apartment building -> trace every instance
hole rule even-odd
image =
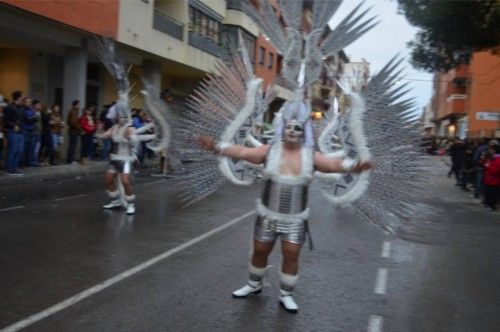
[[[254,62],[256,75],[262,77],[267,85],[274,82],[279,71],[279,57],[276,51],[259,32],[257,26],[242,10],[241,5],[254,5],[249,0],[115,0],[69,1],[53,0],[35,1],[1,0],[0,5],[0,94],[8,97],[13,90],[21,90],[34,98],[63,105],[66,111],[74,98],[88,103],[95,100],[100,106],[116,99],[116,91],[111,78],[100,63],[95,51],[96,45],[95,37],[106,36],[116,40],[120,53],[131,66],[130,78],[133,85],[133,107],[142,107],[141,77],[145,77],[159,90],[170,89],[178,101],[189,95],[208,71],[212,70],[216,61],[227,54],[228,50],[235,48],[241,35]],[[279,102],[292,97],[292,93],[284,84],[278,86]]]
[[[433,115],[432,121],[436,123],[436,135],[441,136],[453,137],[457,136],[462,138],[469,137],[500,137],[500,90],[500,57],[487,51],[474,53],[470,63],[461,65],[445,73],[434,73],[434,89],[431,104]]]

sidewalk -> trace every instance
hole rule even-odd
[[[11,175],[0,170],[0,186],[4,186],[31,183],[36,183],[53,180],[74,179],[96,175],[103,174],[106,170],[109,161],[90,161],[87,165],[78,164],[64,164],[52,166],[33,167],[29,167],[21,169],[23,175]],[[158,158],[146,159],[142,167],[142,170],[154,171],[158,166]]]
[[[432,163],[433,167],[431,172],[432,174],[432,181],[439,186],[442,191],[443,196],[441,199],[447,202],[459,204],[477,211],[486,213],[481,217],[493,216],[497,219],[500,212],[497,205],[497,211],[492,211],[482,206],[482,198],[473,198],[473,188],[470,184],[468,187],[471,191],[464,191],[459,187],[455,185],[456,182],[454,177],[448,178],[447,174],[451,163],[450,156],[439,157],[432,157]]]

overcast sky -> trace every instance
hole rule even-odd
[[[397,13],[397,9],[398,5],[396,0],[366,0],[363,8],[373,7],[367,15],[376,15],[380,23],[344,50],[352,62],[365,58],[370,64],[371,74],[378,72],[392,57],[398,53],[406,58],[406,64],[405,79],[409,80],[410,86],[413,90],[410,94],[416,98],[418,106],[420,110],[429,102],[432,92],[432,74],[415,70],[409,62],[409,50],[406,44],[413,39],[416,33],[417,29],[410,25],[404,16]],[[359,0],[346,0],[342,4],[333,17],[330,22],[330,26],[334,27],[356,6],[362,1]]]

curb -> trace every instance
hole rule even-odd
[[[88,165],[82,165],[78,164],[72,165],[45,166],[40,168],[28,168],[23,176],[16,176],[5,174],[0,174],[0,187],[27,184],[34,184],[54,180],[60,181],[58,180],[78,179],[95,175],[104,175],[108,165],[108,161],[95,161]],[[152,162],[143,166],[140,170],[150,169],[155,167]]]

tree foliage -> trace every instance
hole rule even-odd
[[[500,46],[500,0],[398,0],[400,13],[404,14],[410,23],[420,29],[415,38],[409,45],[412,49],[412,63],[414,67],[432,72],[438,70],[448,70],[461,63],[469,61],[473,52],[488,49],[492,50]]]

